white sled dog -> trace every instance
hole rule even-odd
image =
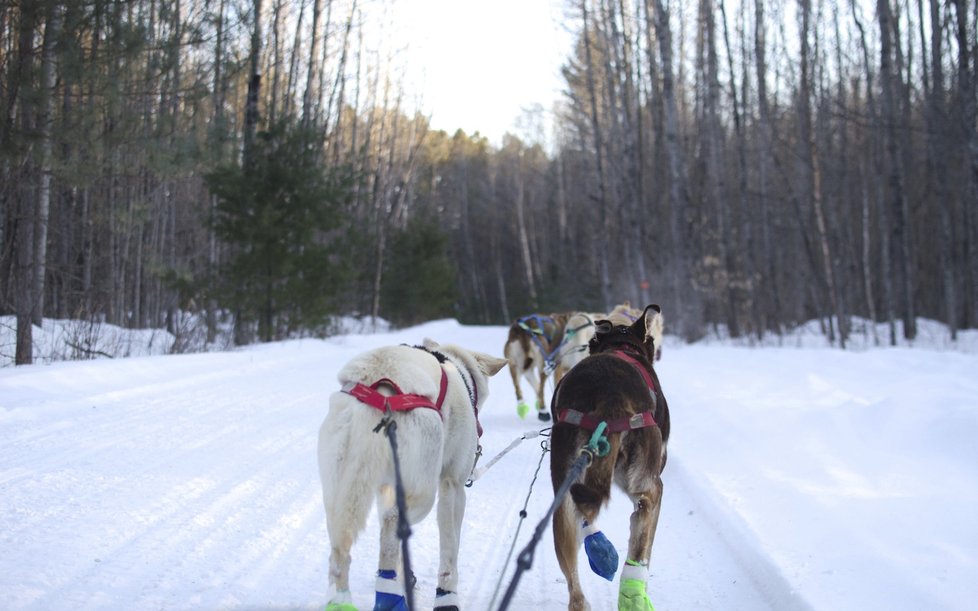
[[[395,502],[395,476],[389,440],[383,430],[375,431],[387,412],[396,424],[396,441],[409,524],[419,523],[432,510],[437,492],[440,553],[435,610],[448,611],[460,607],[457,593],[460,534],[466,500],[464,484],[473,467],[481,429],[477,415],[488,394],[488,379],[507,363],[503,359],[426,339],[422,347],[392,346],[371,350],[352,359],[337,375],[344,389],[331,395],[329,411],[319,432],[318,457],[331,551],[329,563],[330,597],[326,611],[349,611],[355,609],[349,588],[350,550],[365,525],[371,506],[376,498],[381,527],[374,610],[406,610],[404,575],[398,578],[401,562],[400,543],[397,537],[398,511]]]

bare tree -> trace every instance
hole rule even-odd
[[[669,171],[670,230],[673,255],[671,290],[675,292],[673,300],[677,312],[682,311],[685,315],[679,320],[680,334],[687,337],[693,336],[701,318],[699,302],[690,287],[690,255],[687,250],[687,211],[689,207],[689,196],[684,157],[680,140],[679,115],[677,108],[677,97],[674,79],[674,62],[672,54],[672,38],[669,13],[665,5],[665,0],[651,0],[655,10],[649,13],[653,21],[659,49],[662,84],[663,108],[663,126]]]
[[[826,285],[839,329],[840,346],[844,348],[847,340],[847,333],[844,314],[841,309],[839,290],[834,271],[832,251],[828,234],[825,208],[823,200],[823,171],[817,143],[811,105],[813,95],[812,78],[812,54],[809,38],[812,32],[810,0],[800,0],[801,16],[801,78],[799,96],[801,134],[801,145],[803,150],[808,184],[807,189],[815,219],[816,235]],[[830,321],[830,340],[833,336],[832,325]]]
[[[881,118],[883,122],[887,165],[887,178],[888,196],[890,200],[893,242],[891,252],[902,289],[901,314],[906,339],[914,339],[916,332],[913,297],[913,277],[910,258],[909,245],[908,209],[903,158],[901,154],[898,130],[899,120],[898,112],[900,80],[899,72],[894,66],[894,41],[899,39],[898,29],[888,0],[877,0],[877,14],[880,31],[880,75],[882,87],[881,102]]]
[[[942,53],[944,28],[938,0],[929,0],[931,59],[930,90],[927,95],[928,117],[928,135],[927,139],[930,183],[938,209],[939,221],[935,238],[944,293],[945,309],[945,320],[952,339],[957,339],[957,302],[952,250],[954,235],[952,224],[951,198],[948,186],[947,160],[943,143],[948,140],[948,120],[945,101],[943,58]],[[920,0],[921,12],[924,3]]]

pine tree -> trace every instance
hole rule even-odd
[[[456,316],[454,309],[459,299],[456,277],[456,267],[448,256],[448,237],[434,221],[415,216],[408,224],[406,228],[393,236],[390,255],[387,260],[386,279],[382,292],[382,315],[395,324],[407,326],[429,320]]]
[[[292,128],[277,127],[258,136],[248,168],[238,165],[223,166],[207,176],[207,183],[217,200],[214,221],[215,233],[231,247],[231,253],[220,272],[218,301],[230,310],[240,312],[244,323],[257,323],[261,341],[272,341],[297,328],[321,325],[333,311],[334,300],[340,295],[347,274],[343,259],[342,209],[350,202],[351,176],[342,168],[325,168],[308,132]]]

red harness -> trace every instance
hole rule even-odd
[[[610,433],[657,426],[651,411],[644,411],[628,417],[606,422],[606,431]],[[589,431],[594,431],[602,421],[587,413],[570,409],[563,409],[558,412],[558,422],[565,422]],[[616,350],[609,353],[631,364],[642,376],[651,393],[653,404],[658,401],[652,376],[648,370],[634,357],[621,350]]]
[[[405,393],[391,380],[384,377],[368,386],[361,383],[348,382],[340,389],[363,403],[385,413],[389,409],[393,411],[407,411],[418,408],[426,408],[435,410],[444,421],[441,410],[447,391],[448,380],[445,370],[441,367],[441,375],[439,395],[435,402],[422,395]],[[477,433],[480,439],[484,431],[478,416],[478,390],[476,386],[471,397],[476,420]],[[395,394],[388,396],[382,394],[376,390],[382,384],[386,384],[394,389]]]
[[[404,393],[394,382],[387,378],[383,378],[368,386],[361,383],[347,382],[341,390],[365,404],[381,411],[406,411],[418,408],[427,408],[435,410],[442,417],[441,410],[447,391],[448,380],[444,368],[442,368],[439,394],[435,403],[423,395]],[[377,388],[384,383],[394,389],[395,394],[388,396],[378,392]]]

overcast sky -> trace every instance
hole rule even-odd
[[[395,0],[391,19],[398,33],[405,40],[404,62],[407,73],[407,88],[421,92],[421,103],[435,128],[453,132],[460,127],[470,134],[478,131],[497,144],[507,130],[526,137],[524,128],[515,126],[524,109],[539,105],[545,111],[550,112],[564,85],[559,71],[569,52],[571,38],[561,23],[563,12],[561,0]]]

